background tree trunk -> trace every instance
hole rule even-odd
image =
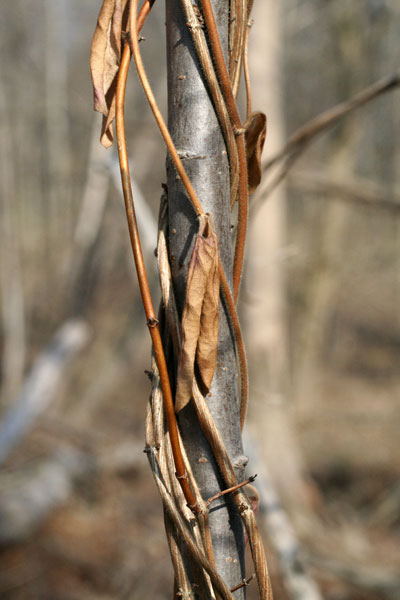
[[[285,506],[296,510],[308,508],[308,499],[303,476],[303,466],[294,428],[289,400],[290,393],[286,293],[285,255],[287,242],[286,221],[286,193],[284,182],[264,201],[255,219],[250,221],[248,258],[246,272],[246,308],[245,312],[250,372],[250,422],[254,424],[252,432],[258,439],[263,461],[267,464]],[[282,58],[281,7],[272,0],[264,0],[255,3],[253,16],[254,24],[250,41],[250,62],[254,108],[266,111],[268,122],[265,155],[274,155],[285,143],[282,100]]]
[[[167,44],[169,129],[192,183],[205,210],[211,213],[219,241],[220,256],[229,279],[232,271],[232,255],[229,180],[229,171],[224,142],[214,110],[203,82],[202,72],[195,58],[191,39],[179,3],[168,0],[167,5]],[[236,470],[238,481],[243,481],[244,463],[239,418],[239,406],[237,390],[237,375],[234,342],[224,310],[220,305],[219,350],[217,366],[209,396],[207,402]],[[181,315],[185,296],[186,278],[194,239],[198,226],[195,214],[171,162],[168,159],[169,251],[178,309]],[[210,514],[210,522],[217,568],[227,585],[232,587],[238,584],[244,576],[243,527],[236,509],[230,499],[225,496],[213,504]],[[203,497],[208,498],[224,487],[209,446],[200,429],[194,409],[190,403],[180,414],[179,422],[185,446]],[[228,22],[228,3],[222,0],[215,0],[213,6],[225,53],[227,50]],[[244,598],[244,590],[238,590],[235,597]]]

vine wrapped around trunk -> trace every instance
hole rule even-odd
[[[96,110],[103,114],[102,143],[107,146],[113,142],[112,123],[115,117],[122,180],[130,237],[147,323],[153,344],[152,391],[146,423],[146,451],[163,502],[166,528],[175,574],[175,598],[244,598],[246,585],[257,578],[260,599],[269,600],[272,596],[264,552],[251,504],[244,487],[255,478],[243,479],[247,460],[243,452],[241,435],[247,404],[247,365],[235,304],[239,290],[245,244],[248,194],[254,191],[260,180],[260,158],[265,136],[265,117],[260,113],[249,115],[245,124],[241,123],[236,101],[242,63],[245,59],[250,6],[243,0],[232,0],[230,8],[224,0],[201,0],[199,7],[186,0],[167,0],[167,50],[169,115],[167,127],[158,108],[141,59],[138,35],[154,1],[146,0],[137,14],[137,0],[104,0],[92,44],[91,66]],[[125,138],[124,111],[125,87],[131,55],[149,103],[168,149],[168,187],[160,209],[158,255],[162,300],[158,321],[152,304],[136,221]],[[251,550],[255,574],[246,574],[244,558],[245,532]],[[236,200],[239,206],[234,252],[231,241],[231,210]]]

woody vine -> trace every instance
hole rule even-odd
[[[146,0],[138,12],[137,0],[103,0],[92,44],[91,71],[94,90],[94,108],[103,114],[101,141],[106,148],[113,143],[113,122],[115,118],[122,186],[131,243],[144,310],[153,347],[152,368],[152,390],[146,422],[146,450],[152,471],[163,502],[166,531],[175,573],[174,597],[225,598],[244,597],[245,589],[254,578],[257,582],[259,599],[270,600],[272,595],[264,551],[249,496],[257,494],[250,484],[254,477],[244,478],[245,456],[233,457],[226,447],[227,434],[219,429],[209,401],[221,360],[221,314],[227,323],[237,363],[239,403],[235,401],[237,391],[232,394],[230,410],[238,416],[238,433],[243,428],[248,398],[247,368],[245,351],[236,309],[242,271],[246,235],[248,197],[257,188],[261,178],[261,154],[265,138],[266,118],[261,112],[252,113],[247,57],[247,48],[252,0],[230,0],[229,11],[225,11],[226,39],[220,39],[221,19],[216,23],[215,2],[202,0],[195,6],[188,0],[169,4],[169,14],[182,20],[191,43],[192,61],[200,65],[202,82],[216,117],[227,162],[228,175],[227,188],[217,193],[228,198],[228,207],[236,217],[232,273],[228,271],[221,257],[221,243],[217,231],[228,224],[215,223],[210,210],[206,211],[183,163],[185,156],[177,147],[158,107],[144,67],[139,46],[140,32],[154,2]],[[162,300],[157,316],[154,309],[142,253],[131,186],[124,117],[126,84],[132,57],[142,86],[168,151],[175,179],[182,188],[197,231],[188,241],[187,268],[183,268],[185,284],[184,297],[180,298],[174,275],[174,256],[170,241],[174,233],[169,214],[174,201],[171,189],[166,185],[160,208],[157,254]],[[206,486],[199,479],[198,465],[194,464],[189,430],[197,427],[209,453],[219,487],[212,495],[205,496]],[[214,512],[227,510],[230,521],[225,519],[225,530],[230,529],[229,521],[243,522],[225,532],[230,545],[228,553],[233,566],[227,570],[221,557],[228,548],[219,548],[221,535],[217,535]],[[244,71],[247,102],[246,121],[242,122],[236,102],[242,71]],[[243,528],[252,553],[254,572],[245,574]],[[188,414],[197,422],[187,427]]]

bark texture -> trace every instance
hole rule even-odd
[[[232,272],[232,251],[229,182],[229,170],[225,146],[213,107],[203,82],[201,70],[196,60],[191,39],[179,2],[167,0],[167,13],[168,121],[170,131],[188,174],[205,210],[211,214],[218,237],[220,256],[229,280]],[[207,401],[235,468],[238,481],[243,481],[246,460],[243,456],[239,418],[239,403],[237,389],[237,373],[234,342],[224,308],[220,303],[219,343],[217,367]],[[192,252],[194,236],[198,228],[197,219],[173,166],[168,158],[169,252],[178,310],[182,315],[188,266]],[[229,495],[218,500],[211,506],[210,521],[217,568],[229,587],[239,584],[244,575],[243,526]],[[189,404],[180,414],[179,421],[184,443],[203,497],[206,499],[225,487],[217,468],[208,444],[201,432],[193,406]],[[215,0],[213,6],[225,53],[227,49],[228,19],[228,3],[224,0]],[[244,590],[235,591],[235,597],[244,599]]]

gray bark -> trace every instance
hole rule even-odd
[[[220,256],[229,280],[232,270],[232,246],[230,228],[229,170],[224,143],[215,113],[202,79],[202,72],[196,61],[191,39],[179,2],[167,0],[167,51],[169,128],[188,174],[205,210],[211,213],[219,241]],[[220,431],[233,464],[238,466],[236,472],[239,481],[243,480],[244,464],[239,418],[239,405],[237,389],[237,377],[234,343],[224,308],[220,305],[219,351],[217,367],[209,396],[207,400],[215,422]],[[169,252],[178,310],[182,312],[184,302],[187,271],[197,227],[197,219],[170,160],[168,160],[169,234]],[[243,527],[239,516],[230,498],[226,496],[211,505],[210,521],[217,568],[229,587],[239,584],[244,575]],[[180,414],[179,423],[184,443],[203,497],[206,499],[225,487],[217,468],[208,444],[201,431],[191,402]],[[223,45],[227,50],[228,3],[223,0],[214,0],[213,6]],[[244,598],[244,589],[235,592],[235,598]]]

